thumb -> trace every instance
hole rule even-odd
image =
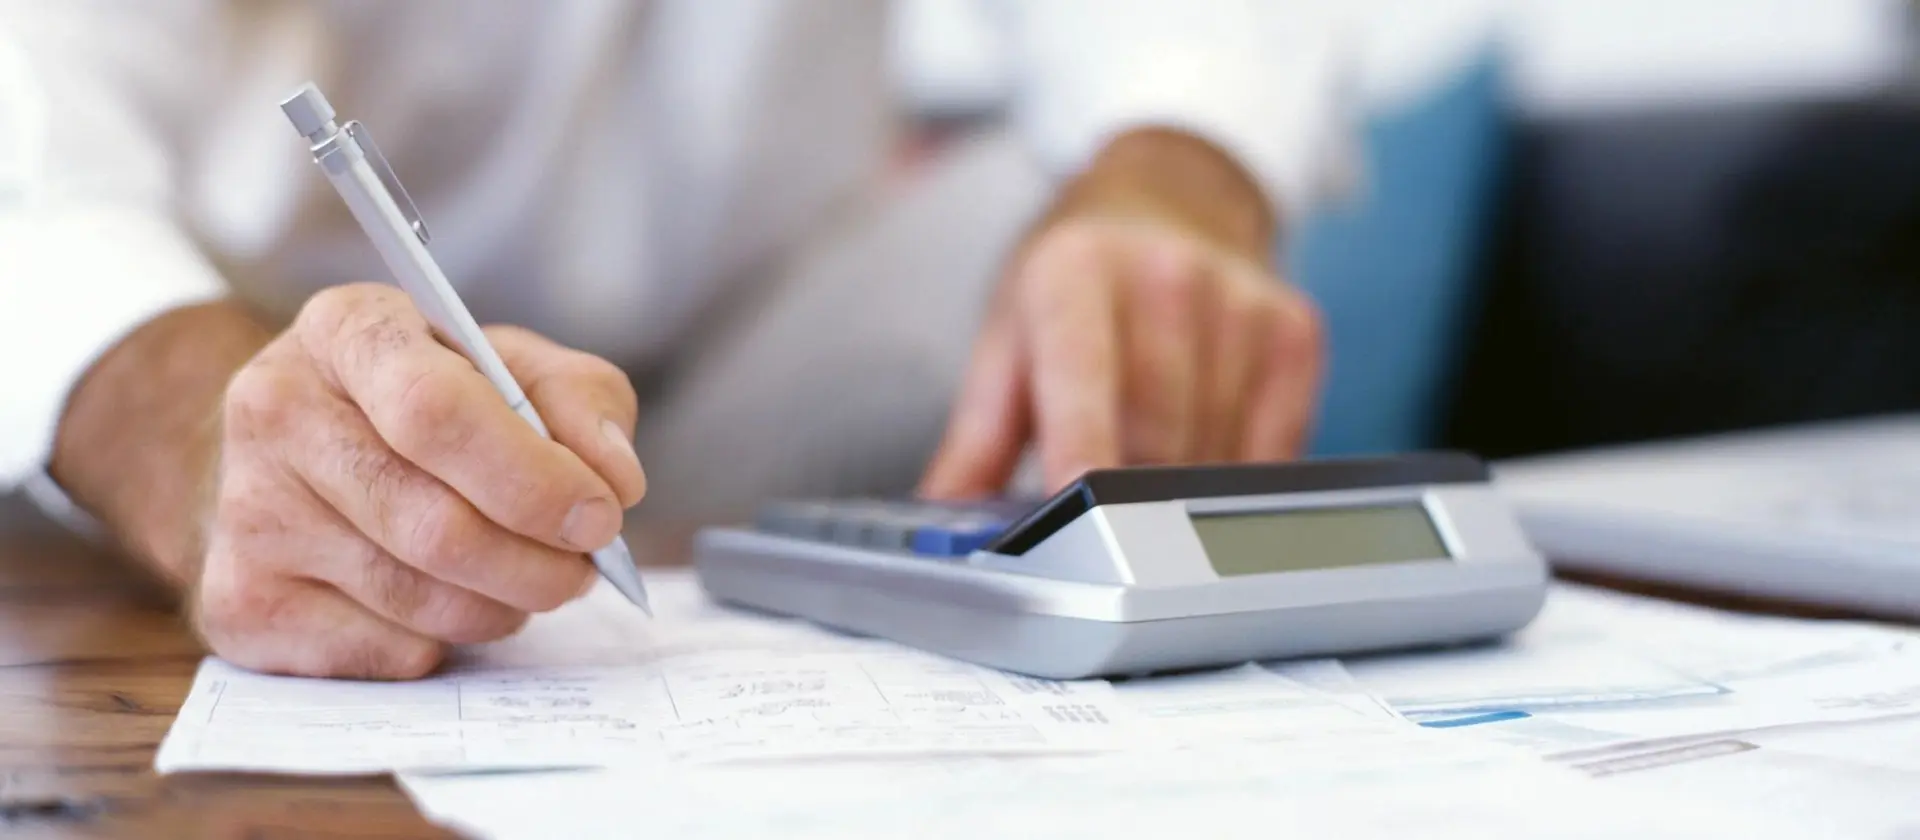
[[[1031,421],[1026,378],[1017,341],[1001,319],[983,334],[949,420],[945,436],[922,482],[919,494],[925,498],[948,500],[988,496],[1002,492],[1018,465]]]

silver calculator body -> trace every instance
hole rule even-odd
[[[708,529],[696,538],[694,564],[704,589],[719,602],[800,618],[837,630],[880,638],[1002,670],[1055,679],[1138,675],[1251,661],[1348,654],[1458,643],[1498,637],[1528,625],[1544,603],[1549,567],[1529,543],[1479,460],[1448,452],[1381,458],[1312,460],[1275,464],[1126,468],[1091,472],[1049,499],[1020,507],[1021,515],[994,521],[1006,508],[828,500],[774,504],[750,527]]]

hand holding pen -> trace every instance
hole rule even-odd
[[[193,607],[196,624],[218,655],[244,668],[309,676],[390,679],[417,677],[436,668],[450,644],[484,642],[512,634],[535,612],[550,611],[586,593],[602,575],[644,610],[647,597],[620,534],[623,510],[640,500],[646,481],[631,443],[637,401],[628,379],[610,363],[512,327],[478,328],[424,249],[426,232],[408,202],[357,125],[337,126],[317,91],[307,88],[284,107],[400,284],[370,283],[335,287],[313,297],[294,321],[229,382],[222,421],[217,490]]]

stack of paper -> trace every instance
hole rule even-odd
[[[1768,820],[1682,800],[1666,792],[1606,791],[1581,776],[1499,760],[1380,762],[1360,769],[1328,751],[1195,752],[1184,757],[1123,755],[1106,760],[1064,759],[809,768],[720,767],[693,774],[594,770],[576,775],[404,777],[402,783],[429,818],[469,835],[509,840],[560,837],[625,838],[944,838],[1043,837],[1047,838],[1184,837],[1225,838],[1432,838],[1547,837],[1575,840],[1734,837],[1762,839],[1840,837],[1804,820]]]
[[[476,836],[766,836],[978,836],[983,833],[1089,836],[1143,828],[1268,837],[1289,829],[1342,836],[1433,835],[1450,824],[1471,835],[1892,837],[1920,820],[1892,790],[1920,790],[1920,768],[1884,736],[1832,736],[1836,726],[1901,726],[1909,745],[1920,737],[1920,635],[1871,625],[1753,619],[1572,587],[1557,588],[1539,621],[1507,643],[1414,655],[1256,665],[1116,683],[1032,680],[776,618],[725,611],[707,602],[688,573],[653,575],[657,619],[640,619],[610,588],[535,622],[512,640],[465,650],[444,674],[414,683],[355,683],[260,676],[209,659],[156,759],[160,771],[238,770],[312,774],[393,772],[430,817]],[[1754,790],[1853,790],[1848,820],[1825,820],[1826,809],[1751,802]],[[1712,794],[1675,799],[1676,783]]]

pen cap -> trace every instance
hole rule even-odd
[[[334,129],[335,111],[325,97],[312,82],[305,84],[281,103],[281,108],[299,133],[311,139],[318,139],[319,135],[332,133]]]

